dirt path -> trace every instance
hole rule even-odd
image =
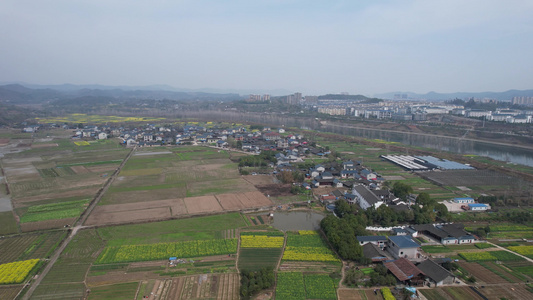
[[[56,249],[53,255],[50,260],[37,279],[33,282],[28,290],[22,299],[23,300],[29,300],[35,290],[53,266],[59,257],[69,243],[75,236],[79,230],[85,228],[83,224],[90,214],[94,208],[98,203],[114,180],[120,172],[120,171],[137,148],[133,148],[128,155],[123,161],[113,174],[107,181],[100,191],[96,194],[93,200],[89,206],[80,217],[70,232],[70,233],[60,246],[60,247]]]

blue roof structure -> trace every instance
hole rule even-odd
[[[399,247],[402,248],[416,248],[420,247],[420,245],[413,241],[410,237],[403,235],[399,236],[389,236],[388,238],[395,244]]]
[[[489,207],[485,204],[475,203],[473,204],[468,204],[469,207]]]
[[[456,162],[443,159],[436,158],[432,156],[415,156],[418,158],[423,160],[427,163],[431,164],[438,167],[439,169],[450,170],[459,170],[470,169],[474,169],[473,167],[463,164]]]

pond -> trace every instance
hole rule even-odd
[[[273,219],[273,227],[283,231],[308,230],[316,230],[320,228],[320,222],[324,217],[324,215],[313,211],[290,211],[286,212],[275,212]]]

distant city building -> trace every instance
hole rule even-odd
[[[288,95],[286,99],[286,102],[291,105],[299,105],[301,100],[302,100],[302,93],[296,92],[298,93],[291,94],[293,95]]]
[[[344,107],[318,107],[318,112],[330,115],[346,115],[347,113],[347,109]]]
[[[527,97],[524,96],[520,97],[513,97],[512,102],[512,104],[525,105],[533,105],[533,97]]]
[[[305,102],[310,104],[314,104],[318,103],[318,96],[307,96],[306,94],[305,98]]]

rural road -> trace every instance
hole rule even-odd
[[[71,229],[68,236],[55,251],[50,260],[37,279],[33,281],[30,287],[21,300],[29,300],[35,290],[53,266],[61,254],[70,242],[75,236],[79,230],[86,227],[82,225],[86,220],[94,208],[99,202],[107,190],[114,180],[118,175],[123,167],[134,152],[137,148],[133,148],[113,174],[106,182],[102,188],[98,191],[93,200],[89,206],[82,214],[76,223]]]

